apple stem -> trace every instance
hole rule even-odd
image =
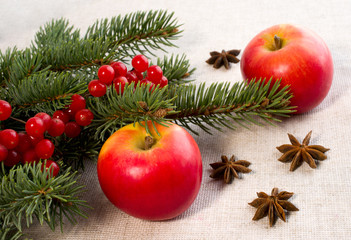
[[[282,43],[281,38],[276,35],[275,34],[274,39],[275,50],[277,50],[281,49],[282,45]]]
[[[145,139],[145,150],[149,150],[153,145],[155,141],[154,140],[151,136],[146,136]]]

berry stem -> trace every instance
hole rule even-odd
[[[26,122],[20,119],[19,119],[13,117],[9,117],[10,119],[20,122],[24,124],[26,124]]]

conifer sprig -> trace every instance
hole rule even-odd
[[[17,85],[21,80],[41,71],[49,70],[49,66],[43,66],[43,56],[39,54],[35,54],[32,50],[27,48],[26,50],[16,52],[12,59],[12,61],[9,65],[9,71],[10,73],[8,81],[12,83],[10,84]]]
[[[95,130],[94,128],[85,128],[81,131],[80,135],[74,138],[69,138],[64,135],[57,138],[56,141],[57,141],[56,148],[57,150],[54,156],[54,160],[58,161],[58,162],[62,161],[65,165],[64,164],[63,168],[71,167],[74,170],[84,170],[86,161],[96,161],[99,152],[103,143],[103,141],[99,139],[94,138]]]
[[[11,102],[13,106],[17,108],[19,112],[46,112],[51,115],[55,110],[64,108],[70,101],[71,96],[76,93],[81,94],[87,91],[87,82],[91,80],[82,75],[77,75],[73,76],[72,74],[63,72],[59,73],[48,71],[44,71],[44,72],[33,74],[29,77],[23,79],[16,84],[12,83],[11,81],[8,83],[7,94],[12,97]]]
[[[10,68],[14,58],[18,53],[18,51],[16,47],[12,48],[14,49],[8,48],[3,54],[0,50],[0,85],[2,89],[6,85],[5,82],[7,80],[10,78],[10,74],[11,72]]]
[[[193,68],[190,68],[190,64],[189,61],[184,54],[182,55],[176,55],[172,54],[170,57],[166,56],[165,55],[163,59],[158,57],[157,61],[157,65],[163,70],[163,74],[168,78],[169,82],[169,84],[183,84],[192,82],[194,80],[188,79],[191,74],[197,69]]]
[[[113,17],[111,20],[105,19],[99,20],[88,29],[84,39],[91,39],[95,40],[100,39],[110,43],[111,48],[116,45],[119,46],[117,54],[118,54],[120,59],[124,59],[126,57],[131,57],[137,54],[143,53],[147,53],[154,56],[154,51],[159,50],[166,51],[165,47],[175,47],[172,41],[177,39],[181,31],[178,29],[180,26],[174,17],[174,13],[169,13],[166,11],[159,10],[157,11],[140,11],[122,16]]]
[[[33,217],[37,218],[40,224],[47,223],[53,231],[58,222],[62,229],[64,216],[68,218],[71,223],[76,223],[76,216],[87,217],[81,209],[87,207],[85,201],[78,199],[83,190],[83,186],[77,183],[77,172],[73,172],[68,168],[57,176],[53,178],[49,176],[50,172],[45,169],[42,170],[42,163],[27,165],[17,165],[8,172],[2,163],[2,173],[0,193],[0,219],[3,226],[9,226],[14,225],[21,233],[23,229],[22,224],[23,219],[28,228],[33,222]]]
[[[168,111],[173,112],[174,105],[172,104],[173,98],[166,99],[167,93],[166,95],[167,88],[160,89],[159,87],[154,88],[153,91],[149,91],[151,85],[142,85],[138,84],[135,88],[133,83],[129,85],[126,85],[123,95],[118,94],[112,87],[104,98],[96,98],[90,99],[90,107],[93,111],[95,119],[89,127],[96,129],[95,134],[95,138],[103,141],[107,137],[120,128],[127,124],[151,120],[156,121],[161,124],[166,124],[166,121],[162,119],[167,113]]]
[[[4,81],[11,79],[14,84],[36,72],[48,70],[53,71],[77,71],[87,73],[96,72],[98,67],[103,64],[107,64],[113,61],[126,61],[135,55],[141,53],[147,53],[154,56],[154,50],[162,50],[166,52],[166,47],[175,47],[173,41],[177,39],[182,31],[177,30],[180,26],[174,16],[174,12],[170,13],[161,11],[145,11],[128,14],[125,16],[120,15],[111,19],[105,19],[96,21],[87,31],[84,37],[80,37],[80,31],[69,25],[68,21],[64,19],[54,20],[42,27],[36,34],[31,47],[24,50],[9,49],[4,53],[0,52],[0,83],[4,86]]]
[[[231,84],[229,82],[221,83],[214,83],[209,86],[203,83],[198,86],[191,84],[167,87],[161,89],[157,88],[150,92],[146,91],[144,86],[137,86],[135,91],[133,85],[127,87],[123,95],[118,95],[115,91],[111,91],[106,98],[100,99],[94,99],[91,103],[96,119],[91,126],[96,129],[95,137],[99,139],[104,139],[106,132],[110,134],[126,124],[151,120],[160,124],[167,124],[167,121],[173,121],[196,133],[190,123],[200,126],[206,132],[211,133],[211,127],[220,130],[224,127],[233,129],[237,125],[247,127],[248,124],[262,125],[260,119],[271,124],[275,121],[281,121],[278,117],[288,117],[294,107],[289,106],[289,100],[292,96],[289,93],[288,87],[279,88],[279,81],[274,83],[262,81],[252,82],[248,84],[244,82]]]
[[[35,53],[43,56],[43,65],[52,67],[50,69],[55,71],[72,70],[83,68],[96,69],[96,67],[117,60],[124,61],[139,53],[147,53],[154,56],[154,50],[161,50],[166,51],[165,47],[175,47],[172,41],[178,38],[181,31],[177,30],[180,26],[174,17],[174,13],[169,13],[166,11],[141,11],[134,13],[128,14],[124,16],[120,15],[112,18],[99,20],[89,27],[84,37],[80,37],[80,32],[69,25],[68,21],[64,19],[54,20],[46,25],[38,31],[32,44],[32,49]]]
[[[3,224],[3,219],[0,219],[0,240],[15,240],[20,239],[23,235],[22,231],[21,231],[18,229],[16,227],[13,223],[8,223],[7,225]]]
[[[53,20],[47,23],[42,27],[38,31],[35,35],[32,44],[32,48],[36,50],[36,52],[40,52],[45,53],[45,50],[49,50],[49,47],[54,45],[57,41],[64,42],[68,43],[80,39],[80,33],[79,29],[74,29],[74,27],[69,25],[69,21],[65,19],[61,18],[62,19]]]
[[[175,112],[167,114],[165,118],[172,119],[177,123],[182,125],[191,131],[197,134],[189,124],[193,124],[197,125],[207,133],[211,133],[211,127],[220,130],[224,127],[232,129],[238,126],[246,127],[251,124],[262,125],[262,120],[267,123],[271,124],[282,121],[279,117],[288,117],[290,113],[294,112],[294,107],[289,106],[291,95],[287,86],[280,89],[280,81],[274,83],[270,80],[267,82],[259,80],[258,82],[252,81],[248,84],[244,82],[231,84],[227,82],[221,83],[214,83],[207,87],[203,83],[198,86],[194,85],[187,85],[174,88],[169,97],[175,97],[174,108]]]

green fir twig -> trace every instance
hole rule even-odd
[[[197,69],[193,68],[190,68],[190,65],[189,60],[187,60],[185,55],[173,55],[173,53],[170,57],[164,56],[164,59],[158,58],[157,63],[158,67],[159,65],[163,71],[164,76],[168,77],[169,83],[170,84],[184,84],[192,82],[194,80],[189,79],[189,76],[193,74],[193,72]]]
[[[13,107],[17,107],[19,112],[29,112],[27,111],[38,112],[43,111],[52,114],[55,110],[64,108],[70,101],[72,95],[76,93],[81,95],[87,91],[87,82],[91,80],[86,78],[84,75],[79,75],[73,76],[68,73],[59,73],[46,71],[44,72],[34,74],[29,77],[22,80],[16,84],[9,82],[8,84],[7,93],[13,97],[11,102]]]
[[[174,88],[170,96],[177,96],[175,100],[176,112],[167,114],[166,118],[174,120],[177,123],[182,125],[194,133],[198,134],[190,124],[194,124],[198,126],[207,133],[211,134],[211,127],[221,131],[223,127],[234,129],[238,126],[247,127],[251,124],[262,125],[266,123],[274,125],[274,122],[280,122],[282,117],[289,117],[289,114],[295,111],[293,106],[289,106],[292,95],[289,92],[288,85],[280,89],[280,80],[274,83],[270,80],[266,83],[260,80],[256,82],[252,81],[248,84],[244,82],[231,84],[227,82],[221,83],[214,83],[207,87],[203,83],[198,86],[190,85],[183,87]]]
[[[96,128],[95,138],[100,139],[104,139],[106,133],[110,134],[123,126],[131,123],[151,120],[160,124],[167,124],[167,121],[173,121],[184,126],[191,131],[197,134],[190,124],[195,124],[202,128],[206,133],[211,133],[211,127],[220,130],[224,127],[233,129],[238,125],[246,127],[250,124],[262,125],[260,119],[267,123],[280,122],[279,117],[287,117],[294,111],[294,107],[289,106],[291,96],[287,86],[279,90],[279,80],[273,84],[270,80],[266,85],[264,81],[253,81],[249,84],[243,83],[230,84],[229,82],[221,83],[214,83],[209,86],[201,83],[199,86],[190,84],[188,85],[172,86],[161,89],[157,88],[150,92],[145,90],[145,86],[137,86],[135,90],[133,85],[127,87],[123,95],[119,95],[114,91],[110,91],[107,98],[101,99],[93,99],[91,105],[96,118],[92,127]]]
[[[117,45],[118,46],[118,52],[120,59],[124,59],[126,56],[130,58],[140,53],[149,54],[155,56],[154,51],[157,50],[161,50],[167,53],[165,47],[175,47],[175,44],[171,41],[178,39],[182,31],[179,30],[180,25],[174,17],[174,13],[168,13],[167,11],[159,10],[157,11],[139,12],[127,14],[123,18],[121,15],[114,17],[110,20],[106,19],[99,20],[88,29],[84,39],[102,39],[102,40],[110,43],[111,47]]]
[[[41,163],[30,165],[18,165],[10,170],[6,170],[2,162],[2,173],[0,193],[0,219],[3,226],[9,226],[11,230],[17,229],[17,232],[22,232],[23,228],[22,224],[23,220],[28,228],[33,222],[33,217],[37,218],[40,224],[47,223],[53,231],[58,222],[62,231],[63,223],[63,216],[67,217],[72,224],[77,223],[77,216],[87,217],[81,209],[88,207],[85,201],[79,199],[79,194],[81,194],[84,187],[77,183],[78,176],[77,172],[73,172],[68,168],[56,177],[50,177],[50,172],[43,168]],[[4,234],[8,230],[4,229]]]

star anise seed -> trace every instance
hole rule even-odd
[[[245,160],[241,160],[235,161],[234,156],[234,154],[230,159],[229,161],[225,155],[221,156],[221,162],[216,162],[209,165],[214,169],[214,170],[212,174],[209,176],[212,178],[223,178],[225,183],[229,184],[233,181],[234,177],[239,178],[238,172],[247,173],[251,172],[252,171],[248,167],[251,163]]]
[[[292,134],[288,134],[289,139],[292,144],[284,144],[276,148],[283,154],[278,160],[282,162],[291,162],[290,171],[294,171],[295,170],[305,162],[312,168],[316,168],[317,166],[315,160],[324,160],[328,157],[323,153],[330,150],[320,145],[308,145],[310,141],[311,137],[312,131],[310,131],[303,140],[301,144]]]
[[[220,52],[214,51],[210,52],[211,57],[206,61],[209,64],[213,64],[213,67],[217,69],[224,65],[226,69],[229,69],[229,63],[238,63],[240,60],[236,57],[240,54],[240,50],[239,50],[233,49],[235,50],[230,50],[228,51],[222,50],[222,52]]]
[[[293,195],[293,193],[284,191],[278,193],[278,188],[273,188],[270,196],[263,192],[256,193],[258,197],[248,204],[256,208],[257,208],[256,212],[252,220],[258,220],[268,215],[270,227],[272,227],[278,217],[285,222],[286,220],[285,211],[298,211],[300,210],[287,200]]]

